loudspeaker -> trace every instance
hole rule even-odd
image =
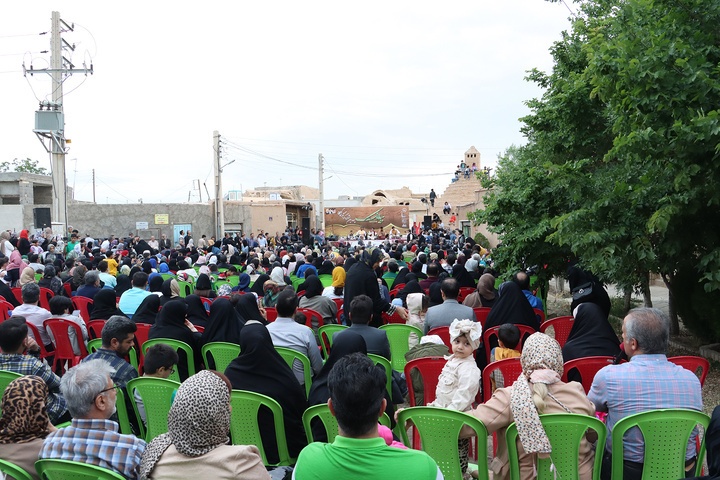
[[[51,217],[50,208],[33,208],[34,222],[35,228],[43,228],[51,226]]]
[[[423,224],[423,228],[426,229],[431,229],[432,225],[432,217],[428,215],[425,215],[424,217]]]
[[[312,246],[313,242],[310,233],[310,218],[306,217],[301,219],[301,223],[302,239],[303,243],[307,246]]]

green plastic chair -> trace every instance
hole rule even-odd
[[[265,466],[293,465],[296,459],[290,457],[286,439],[282,408],[275,400],[267,396],[253,392],[238,390],[233,390],[231,394],[231,423],[230,430],[232,445],[254,445],[259,449],[261,457]],[[258,412],[261,406],[270,410],[273,415],[279,460],[277,464],[269,464],[266,455],[262,441],[258,424]]]
[[[422,330],[414,326],[403,324],[386,324],[378,328],[386,332],[390,346],[391,354],[391,363],[393,369],[402,372],[406,364],[405,355],[409,350],[409,338],[411,333],[415,333],[418,339],[418,343],[423,334]]]
[[[306,399],[308,397],[312,381],[312,368],[308,357],[302,353],[289,348],[276,346],[275,349],[285,361],[292,370],[296,360],[302,364],[303,369],[304,383],[306,395]]]
[[[97,339],[92,339],[87,342],[87,350],[89,353],[93,353],[102,347],[102,338],[95,338]],[[127,355],[130,364],[137,370],[139,369],[139,364],[138,360],[137,351],[133,348],[129,350]]]
[[[297,292],[298,290],[299,285],[301,285],[305,280],[304,278],[300,278],[296,277],[293,273],[289,277],[291,281],[294,290]]]
[[[642,433],[644,441],[644,455],[643,480],[659,480],[685,478],[685,457],[687,444],[694,429],[700,424],[706,432],[710,420],[709,416],[699,411],[686,409],[659,409],[636,414],[623,418],[614,425],[611,432],[612,446],[612,480],[619,480],[623,479],[623,435],[633,427],[638,427]],[[697,458],[695,476],[700,476],[702,467],[705,449],[705,442],[703,438]]]
[[[332,285],[332,275],[330,274],[323,274],[318,276],[324,288],[326,288]]]
[[[487,431],[483,423],[473,416],[457,411],[434,407],[412,407],[401,410],[397,415],[400,434],[405,445],[410,446],[407,429],[402,427],[409,421],[413,422],[414,428],[418,431],[421,443],[421,449],[427,453],[435,460],[445,479],[458,479],[462,478],[459,456],[458,443],[459,434],[464,425],[467,425],[475,431],[478,452],[481,452],[478,461],[478,472],[480,480],[488,480],[487,454]]]
[[[375,354],[368,354],[368,356],[375,364],[383,367],[386,373],[386,387],[391,399],[392,397],[392,367],[390,361],[383,357],[379,355]]]
[[[233,287],[235,287],[239,285],[239,275],[232,275],[228,277],[226,277],[226,281]]]
[[[165,344],[170,346],[179,352],[184,351],[187,361],[188,376],[192,376],[196,373],[195,368],[194,353],[192,347],[186,343],[178,340],[163,338],[156,338],[145,341],[142,346],[143,355],[145,355],[150,347],[157,344]],[[177,382],[181,382],[179,375],[178,369],[176,369],[168,378]]]
[[[132,428],[131,423],[128,412],[125,396],[124,390],[120,388],[116,390],[117,395],[116,400],[116,405],[118,421],[120,433],[127,434],[135,434]]]
[[[177,280],[179,287],[179,296],[183,298],[184,298],[188,295],[192,294],[194,290],[194,283],[189,281]]]
[[[336,419],[332,414],[327,403],[309,407],[303,414],[303,423],[308,443],[315,441],[312,435],[311,421],[315,418],[319,418],[325,429],[328,439],[327,443],[332,443],[338,434],[338,424]],[[377,422],[389,428],[391,427],[391,422],[389,416],[384,412]]]
[[[117,473],[107,469],[84,463],[64,460],[46,459],[42,459],[35,462],[35,467],[41,479],[48,480],[124,480],[125,477]]]
[[[127,391],[133,401],[132,403],[135,414],[139,421],[142,438],[149,442],[157,436],[168,431],[168,416],[174,395],[180,385],[179,382],[167,379],[151,377],[139,377],[129,381],[127,385]],[[142,422],[133,392],[137,391],[143,401],[146,417],[146,424]]]
[[[21,374],[9,371],[0,370],[0,397],[1,399],[3,394],[8,385],[14,380],[23,376]],[[0,407],[0,414],[2,410]]]
[[[8,461],[0,459],[0,473],[8,475],[16,480],[33,480],[33,478],[27,471],[20,467]]]
[[[209,368],[211,358],[215,365],[215,371],[224,372],[232,361],[239,355],[241,349],[238,344],[227,342],[210,342],[202,346],[201,352],[206,368]]]
[[[164,279],[162,280],[175,279],[176,277],[174,274],[170,273],[160,273],[160,276]]]
[[[536,463],[537,475],[537,480],[554,480],[559,477],[565,480],[579,480],[579,450],[581,442],[588,429],[595,431],[598,437],[596,445],[596,452],[593,469],[593,480],[599,480],[607,430],[604,424],[598,418],[578,414],[563,413],[559,414],[546,414],[539,416],[549,438],[552,449],[551,458],[539,458]],[[510,468],[510,475],[512,480],[520,480],[519,455],[516,441],[518,436],[516,424],[512,423],[507,429],[506,436]],[[554,471],[550,468],[554,465]]]
[[[344,325],[332,324],[328,324],[319,327],[317,333],[322,351],[323,356],[326,360],[329,356],[329,353],[332,346],[333,340],[333,335],[337,332],[345,329],[349,327]]]

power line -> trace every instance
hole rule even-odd
[[[48,33],[49,32],[39,32],[41,33],[25,34],[5,35],[0,36],[0,38],[11,38],[24,37],[35,36],[44,35]]]

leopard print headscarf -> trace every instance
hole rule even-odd
[[[204,370],[190,377],[179,387],[173,404],[168,415],[168,432],[157,437],[147,446],[143,454],[140,467],[140,479],[147,479],[162,455],[170,445],[174,445],[179,453],[191,457],[196,457],[206,454],[219,446],[229,443],[228,433],[230,426],[230,394],[227,384],[216,374],[208,370]]]
[[[48,433],[49,420],[46,410],[46,399],[48,395],[48,387],[40,377],[34,376],[23,376],[12,381],[6,389],[2,397],[2,417],[0,417],[0,444],[20,443],[27,443],[33,440],[46,437]]]

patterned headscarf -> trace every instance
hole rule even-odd
[[[561,348],[555,339],[539,332],[530,336],[524,344],[520,360],[523,371],[513,385],[510,400],[510,407],[517,427],[520,440],[524,450],[528,453],[551,453],[551,448],[549,440],[540,420],[538,411],[532,398],[533,394],[531,384],[542,383],[549,385],[559,381],[563,372],[563,360]],[[569,412],[571,411],[549,393],[549,396]]]
[[[168,415],[168,432],[157,437],[147,446],[143,454],[140,467],[140,476],[143,480],[148,478],[161,456],[170,445],[174,445],[178,452],[188,457],[197,457],[205,454],[220,446],[228,443],[228,434],[230,426],[230,394],[228,386],[221,377],[209,370],[204,370],[186,379],[178,389],[175,399]]]
[[[21,377],[14,380],[7,387],[2,397],[2,417],[0,417],[0,444],[27,443],[33,440],[46,437],[48,433],[49,418],[46,412],[46,399],[48,395],[48,387],[40,377],[30,375]]]

